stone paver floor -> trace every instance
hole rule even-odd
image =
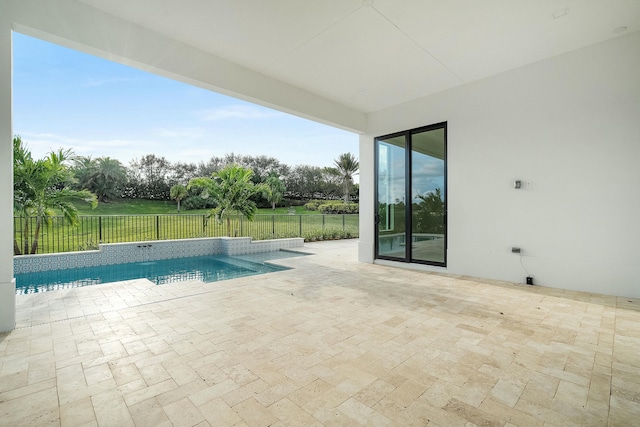
[[[18,329],[0,336],[0,425],[15,426],[228,426],[341,425],[410,426],[640,426],[640,300],[565,291],[356,263],[357,240],[306,244],[304,250],[316,255],[277,261],[296,269],[216,283],[189,282],[159,286],[141,280],[17,297]]]

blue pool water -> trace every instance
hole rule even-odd
[[[16,274],[16,294],[24,294],[91,285],[142,278],[146,278],[158,285],[174,282],[197,279],[206,282],[211,282],[284,270],[288,268],[265,263],[264,261],[306,255],[302,253],[278,251],[259,254],[246,255],[235,257],[222,255],[169,259],[101,266]]]

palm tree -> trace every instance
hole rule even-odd
[[[108,157],[101,157],[97,159],[97,170],[92,179],[95,185],[94,189],[92,190],[98,197],[99,201],[104,201],[108,198],[115,198],[120,196],[119,190],[127,181],[127,175],[125,167],[116,159]]]
[[[22,250],[14,238],[14,255],[33,254],[37,253],[39,233],[42,225],[49,226],[57,210],[62,214],[67,223],[74,225],[78,224],[78,212],[74,202],[89,202],[94,208],[98,204],[96,195],[86,190],[78,191],[69,189],[65,186],[71,180],[71,175],[65,164],[72,155],[71,150],[60,150],[56,152],[51,152],[48,157],[40,160],[34,160],[19,136],[13,139],[14,147],[14,210],[18,216],[25,219],[25,224],[22,231],[24,245]],[[29,217],[35,217],[36,224],[30,246]]]
[[[343,187],[344,203],[348,203],[350,196],[350,190],[353,183],[353,177],[359,169],[359,162],[352,153],[343,153],[334,162],[335,167],[333,169],[340,179]]]
[[[177,211],[180,212],[180,206],[181,200],[185,198],[187,194],[187,189],[184,185],[180,184],[176,184],[170,188],[170,195],[171,199],[173,199],[177,201]]]
[[[255,185],[251,180],[254,172],[250,169],[233,164],[231,164],[212,174],[212,178],[204,177],[192,178],[189,183],[188,189],[194,188],[201,191],[200,196],[204,198],[212,198],[217,205],[210,213],[220,222],[226,219],[227,231],[227,235],[232,237],[231,226],[231,213],[236,212],[252,221],[257,211],[257,205],[249,198],[262,191],[262,185]]]
[[[263,186],[262,193],[263,197],[271,204],[273,210],[275,210],[276,204],[280,202],[284,196],[286,189],[285,185],[280,179],[277,172],[274,171],[269,174],[265,181]]]
[[[127,175],[125,167],[118,160],[107,157],[100,157],[96,159],[91,159],[91,157],[76,157],[74,160],[75,165],[73,169],[76,178],[78,182],[75,187],[79,189],[86,189],[96,194],[100,202],[120,196],[120,190],[127,181]]]
[[[423,195],[418,195],[417,197],[420,201],[416,204],[414,204],[414,210],[416,227],[422,232],[437,233],[444,233],[444,199],[440,188],[438,188]]]

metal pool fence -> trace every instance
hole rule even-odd
[[[228,236],[226,222],[220,223],[205,215],[173,214],[163,215],[132,215],[80,216],[78,226],[67,225],[62,216],[53,217],[52,222],[49,226],[43,224],[38,234],[37,254],[97,249],[99,243],[117,243],[156,240],[164,240]],[[357,214],[348,215],[334,214],[297,215],[293,214],[275,215],[261,214],[255,216],[254,221],[249,221],[241,216],[231,216],[232,237],[251,237],[256,240],[297,237],[303,237],[314,240],[321,236],[338,238],[348,236],[357,237],[359,220]],[[14,217],[14,243],[21,253],[29,253],[34,239],[34,232],[36,228],[36,218]],[[26,239],[23,231],[27,227]],[[25,242],[29,249],[25,252]]]

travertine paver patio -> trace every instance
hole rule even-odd
[[[144,280],[18,297],[19,329],[0,336],[0,425],[130,426],[319,425],[559,426],[640,426],[640,300],[619,298],[424,273],[356,262],[357,241],[306,244],[305,250],[317,255],[280,261],[296,269],[265,275],[209,284],[189,283],[155,286]]]

